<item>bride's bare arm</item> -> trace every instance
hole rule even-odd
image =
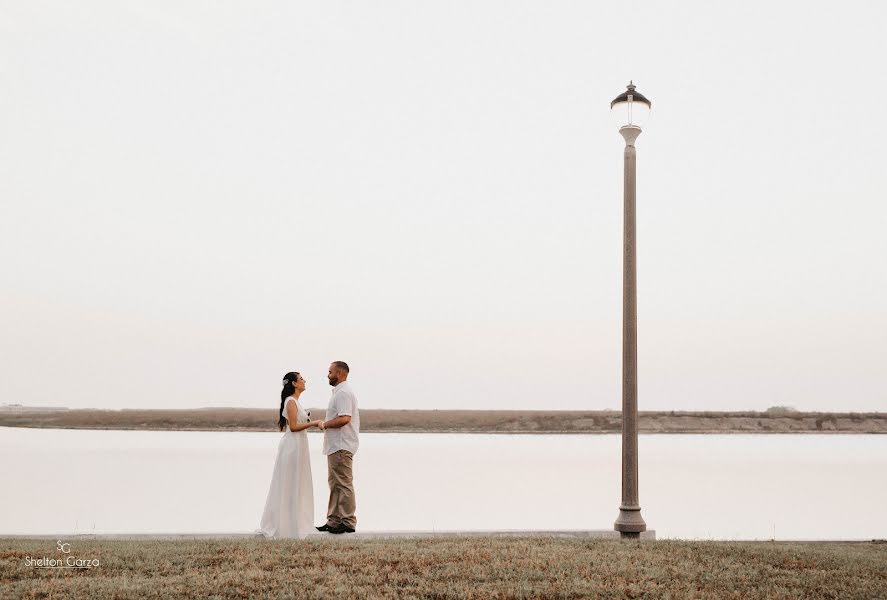
[[[298,410],[295,402],[287,402],[287,421],[290,431],[295,432],[302,431],[312,427],[318,426],[318,422],[298,423]]]

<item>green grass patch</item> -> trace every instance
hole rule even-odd
[[[273,541],[263,540],[109,541],[72,540],[68,556],[99,561],[101,565],[88,570],[34,568],[26,565],[26,556],[65,560],[52,540],[0,540],[0,597],[5,598],[255,598],[795,598],[887,598],[887,543],[801,543],[578,540],[558,538],[449,538],[400,540],[346,540]]]

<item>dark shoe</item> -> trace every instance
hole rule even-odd
[[[331,527],[327,524],[325,524],[321,526],[317,526],[316,529],[317,530],[321,532],[330,531]]]
[[[329,533],[333,534],[354,533],[355,529],[342,524],[328,529]]]

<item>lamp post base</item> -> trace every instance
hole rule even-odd
[[[641,506],[620,506],[620,512],[618,517],[614,524],[614,529],[621,533],[623,538],[639,538],[640,533],[646,531],[646,524],[641,515]]]

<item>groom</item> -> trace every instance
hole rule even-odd
[[[320,429],[324,431],[324,452],[328,460],[328,480],[330,491],[326,524],[315,528],[319,531],[327,531],[334,534],[354,533],[356,525],[356,501],[353,487],[352,466],[353,455],[357,451],[359,443],[359,414],[356,397],[347,381],[349,373],[349,367],[345,362],[337,361],[331,364],[328,373],[328,380],[333,389],[324,421],[319,424]]]

